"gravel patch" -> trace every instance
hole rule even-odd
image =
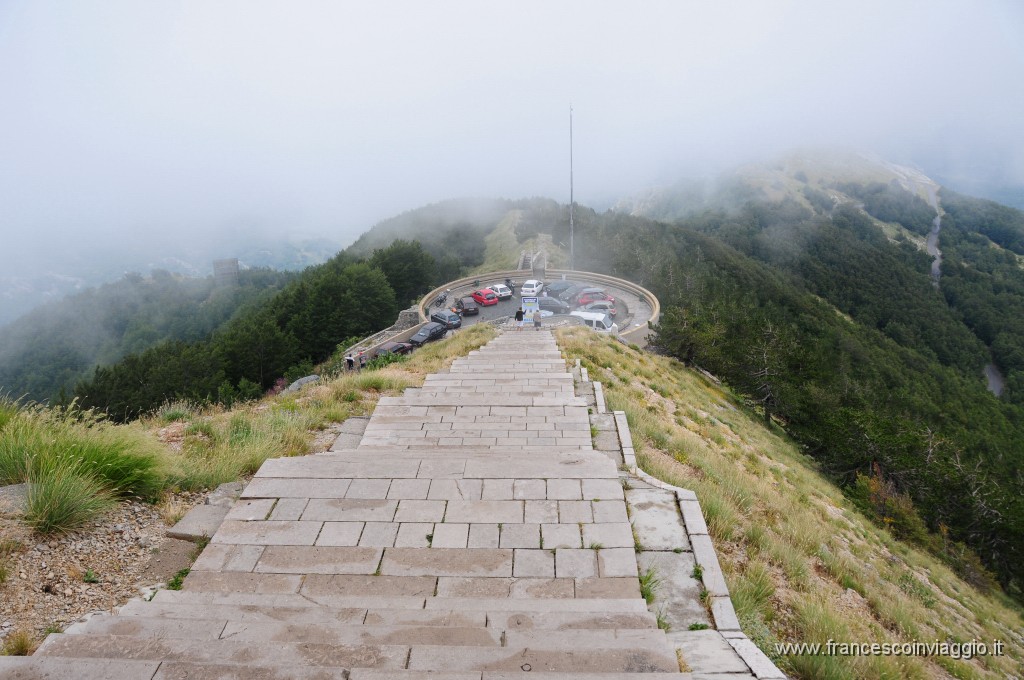
[[[142,587],[154,585],[153,579],[164,580],[168,577],[160,572],[181,564],[179,560],[169,567],[157,568],[168,562],[160,552],[170,540],[164,535],[167,527],[154,506],[127,500],[89,526],[62,536],[40,537],[14,518],[0,516],[0,544],[18,546],[5,560],[7,579],[0,587],[0,642],[12,631],[27,630],[40,638],[47,632],[61,630],[90,612],[114,610],[139,594]],[[173,496],[186,510],[203,502],[204,494],[178,493]]]

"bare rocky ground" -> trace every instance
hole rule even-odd
[[[190,566],[194,556],[195,544],[165,537],[167,526],[156,507],[128,500],[86,528],[61,536],[39,537],[12,515],[0,516],[0,546],[14,547],[2,563],[6,570],[6,581],[0,584],[0,643],[13,631],[24,630],[41,640],[45,633],[62,629],[90,612],[113,610],[139,594],[141,588],[165,582],[180,570]],[[204,494],[178,493],[171,498],[183,512],[204,501]]]

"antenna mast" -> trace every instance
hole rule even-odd
[[[572,105],[570,104],[569,128],[570,136],[570,204],[569,209],[570,243],[570,270],[575,271],[574,252],[574,205],[573,182],[573,142]]]

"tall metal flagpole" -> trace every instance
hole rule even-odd
[[[570,104],[570,115],[569,119],[570,127],[570,207],[569,211],[570,233],[570,270],[575,271],[574,252],[574,205],[573,182],[573,140],[572,117],[572,107]]]

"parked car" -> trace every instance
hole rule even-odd
[[[545,283],[545,288],[548,292],[549,296],[559,297],[563,292],[572,287],[578,285],[576,282],[567,280],[557,280],[546,284]]]
[[[409,343],[405,342],[388,342],[377,349],[374,354],[374,358],[390,354],[402,355],[407,354],[413,350],[413,346]]]
[[[586,286],[575,284],[565,289],[559,294],[555,296],[562,300],[570,303],[574,302],[578,294],[584,290]]]
[[[570,305],[553,297],[538,297],[538,305],[542,311],[549,311],[555,314],[567,314],[571,309]]]
[[[616,303],[606,300],[597,300],[581,307],[579,311],[598,312],[606,313],[613,318],[617,316],[617,311],[614,305]]]
[[[511,299],[513,296],[512,290],[507,286],[503,284],[494,284],[489,287],[497,296],[499,300]]]
[[[445,325],[447,329],[453,329],[461,327],[462,323],[462,318],[458,313],[448,310],[439,310],[434,312],[430,316],[430,320],[433,322],[441,323]]]
[[[486,306],[494,305],[498,303],[498,297],[490,288],[485,288],[473,292],[471,296],[475,301],[481,305]]]
[[[463,297],[457,301],[454,310],[458,313],[464,316],[475,315],[479,314],[479,307],[476,301],[471,297]]]
[[[520,287],[520,296],[536,296],[540,294],[544,286],[543,282],[536,280],[528,280]]]
[[[582,292],[577,298],[577,306],[585,306],[596,301],[608,301],[612,303],[615,303],[615,298],[609,295],[602,290],[598,289],[590,289]]]
[[[408,340],[412,345],[417,347],[422,345],[427,342],[442,338],[448,330],[444,324],[435,322],[429,322],[422,326],[419,331]]]
[[[573,311],[570,315],[581,319],[584,325],[598,332],[617,334],[618,327],[607,314],[594,312],[577,311]]]

